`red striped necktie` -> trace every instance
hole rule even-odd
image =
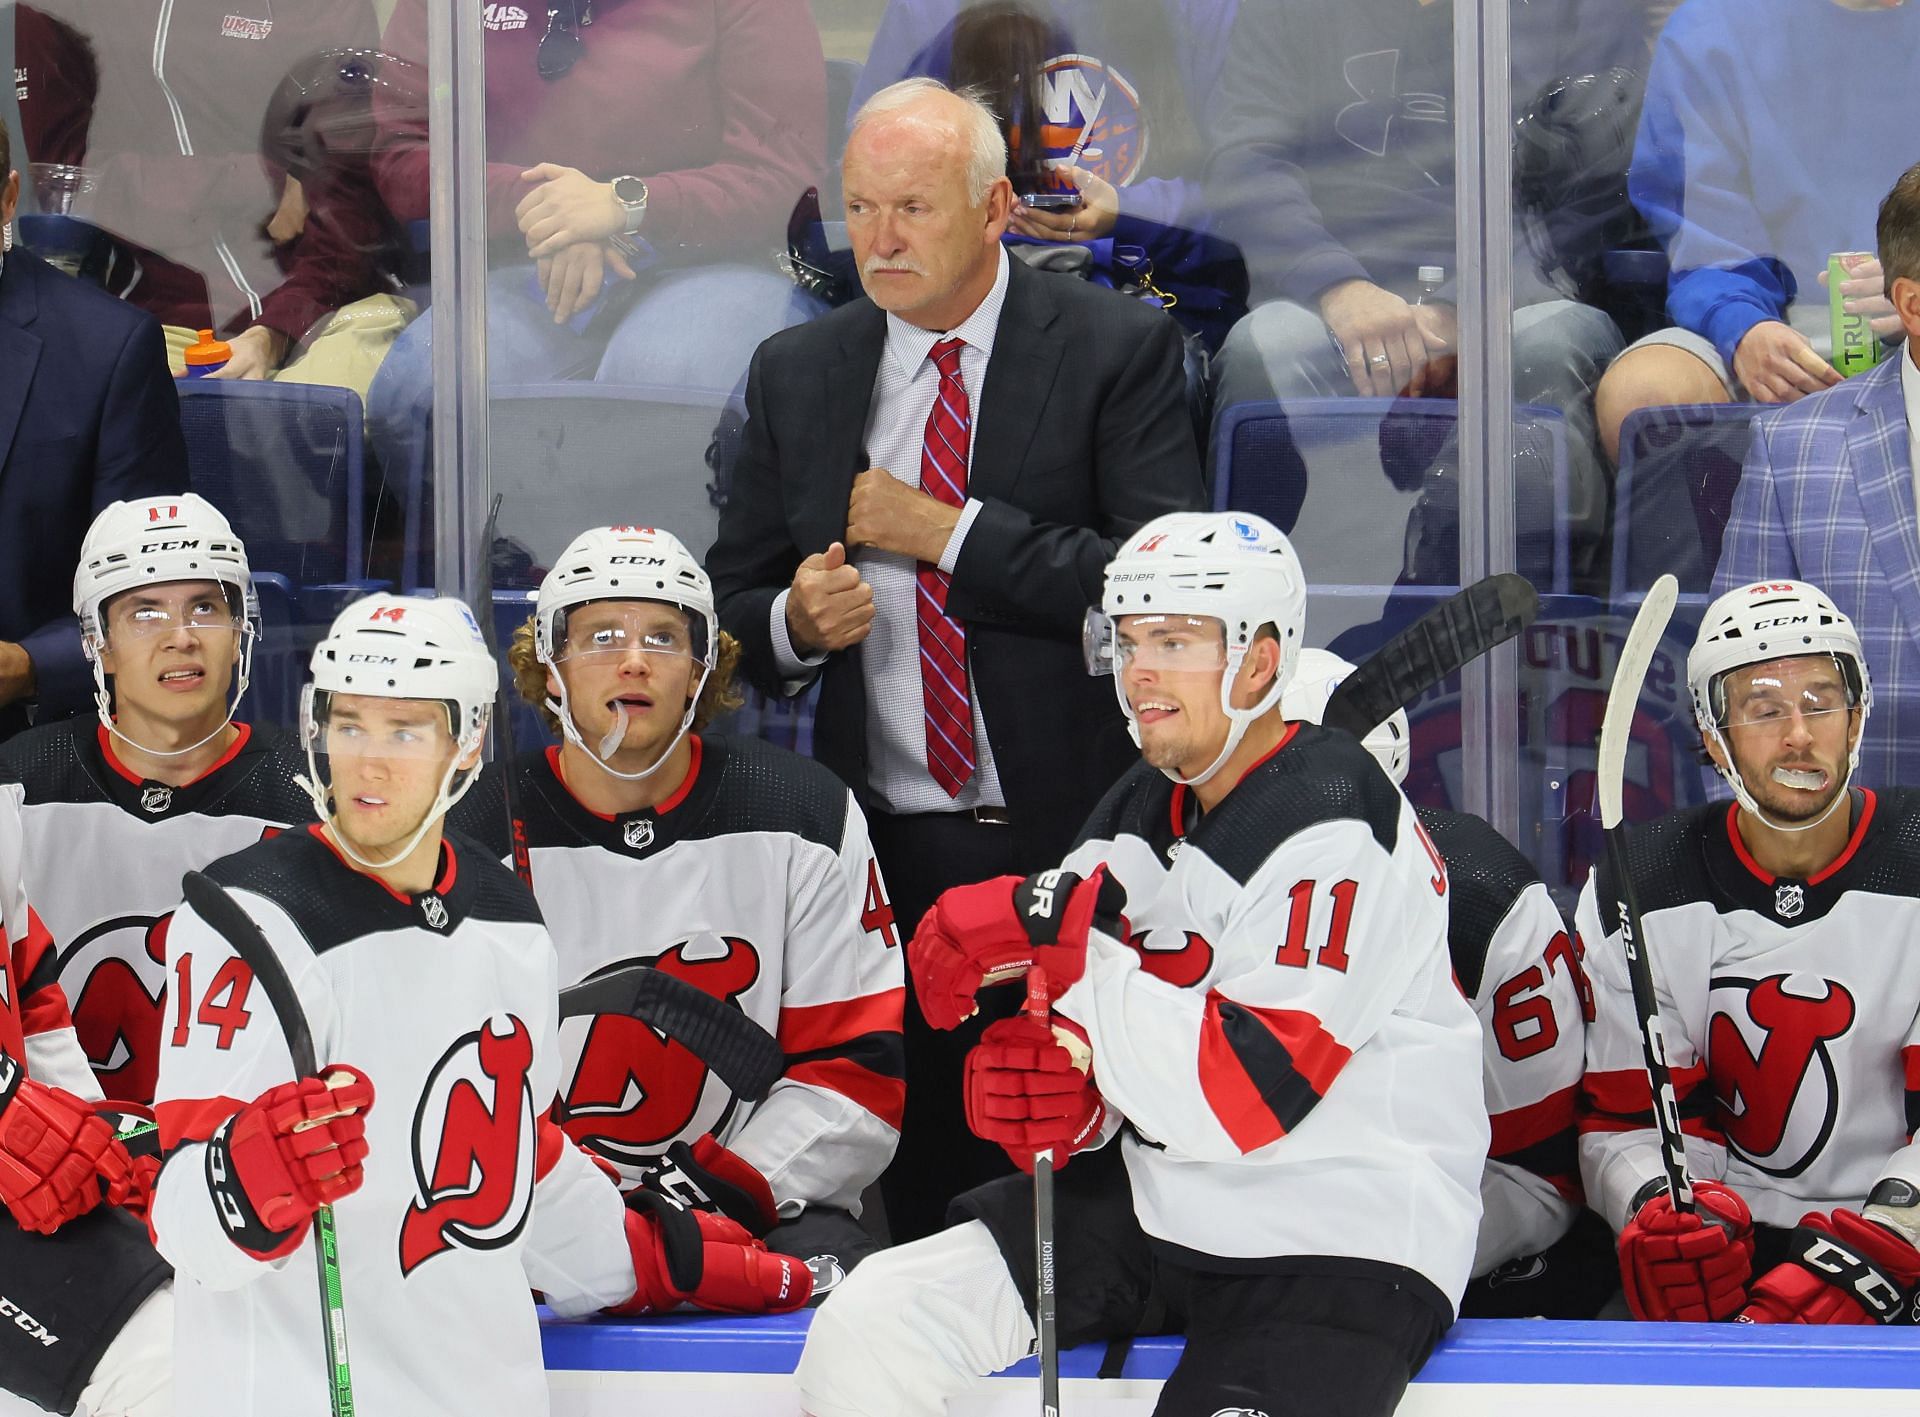
[[[917,566],[917,618],[925,717],[926,762],[933,779],[951,797],[957,796],[976,770],[964,627],[945,612],[951,576],[925,561]],[[921,473],[921,489],[947,506],[965,505],[971,421],[969,402],[959,367],[964,341],[953,337],[937,343],[930,353],[940,372],[939,388],[924,433]]]

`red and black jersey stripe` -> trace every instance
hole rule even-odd
[[[1310,1012],[1259,1008],[1225,998],[1216,991],[1209,991],[1200,1036],[1199,1076],[1204,1093],[1217,1118],[1243,1153],[1250,1153],[1286,1135],[1313,1110],[1351,1056],[1351,1050],[1338,1042]]]

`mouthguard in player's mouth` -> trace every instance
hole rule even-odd
[[[1818,791],[1828,785],[1828,776],[1824,771],[1816,769],[1801,769],[1782,766],[1774,769],[1772,776],[1776,783],[1799,790]]]

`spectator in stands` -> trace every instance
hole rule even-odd
[[[486,9],[487,217],[495,266],[488,286],[489,369],[496,383],[530,383],[573,378],[688,389],[724,396],[735,391],[757,342],[821,308],[775,267],[789,217],[803,193],[820,182],[825,160],[825,71],[817,34],[804,0],[550,0],[546,5],[496,5]],[[371,392],[370,427],[391,479],[423,445],[430,390],[430,311],[403,334]],[[402,222],[425,218],[430,204],[425,118],[404,114],[375,162],[382,195]],[[426,0],[399,0],[384,45],[391,53],[425,60]]]
[[[1210,123],[1215,147],[1207,175],[1208,199],[1224,231],[1245,253],[1257,307],[1231,334],[1216,365],[1216,401],[1220,406],[1275,397],[1453,395],[1452,362],[1457,338],[1453,94],[1453,6],[1450,0],[1354,0],[1335,6],[1312,0],[1280,0],[1241,9]],[[1607,492],[1592,434],[1591,389],[1623,341],[1610,317],[1570,300],[1545,272],[1523,223],[1514,232],[1513,384],[1518,401],[1558,407],[1567,417],[1572,476],[1570,517],[1590,547],[1604,526]],[[1647,35],[1644,0],[1601,6],[1577,0],[1541,0],[1514,11],[1512,43],[1516,103],[1567,76],[1644,68]],[[1422,291],[1422,268],[1438,269]]]
[[[815,751],[860,797],[903,932],[947,886],[1057,862],[1092,805],[1134,757],[1117,703],[1082,666],[1081,625],[1117,541],[1156,514],[1202,506],[1205,494],[1183,401],[1180,337],[1171,319],[1133,299],[1009,260],[1000,246],[1014,203],[999,126],[989,109],[929,79],[911,79],[878,92],[855,117],[843,167],[849,233],[868,296],[761,346],[748,379],[745,442],[709,563],[723,626],[742,644],[744,673],[767,694],[792,694],[819,679]],[[937,1230],[951,1196],[1007,1167],[997,1148],[972,1143],[961,1114],[959,1065],[978,1028],[936,1035],[907,1009],[908,1093],[900,1153],[883,1186],[895,1241]]]
[[[215,330],[232,348],[228,363],[211,378],[272,378],[337,309],[379,292],[388,229],[364,162],[330,164],[299,179],[262,154],[263,122],[288,72],[323,50],[371,50],[379,34],[370,0],[308,0],[278,7],[225,0],[39,0],[16,10],[17,87],[26,146],[33,162],[74,168],[71,212],[109,233],[124,248],[113,290],[163,322],[174,374],[184,373],[183,354],[202,328]],[[297,377],[331,383],[333,367],[324,354]],[[383,312],[390,332],[398,328],[391,306]],[[363,393],[370,363],[357,381]]]
[[[930,75],[957,87],[979,86],[1002,121],[1016,195],[1080,193],[1078,209],[1052,210],[1016,202],[1009,240],[1042,248],[1073,242],[1089,248],[1091,277],[1106,283],[1163,293],[1176,320],[1216,351],[1234,321],[1246,313],[1246,273],[1236,249],[1212,235],[1199,184],[1207,154],[1202,121],[1205,104],[1218,80],[1239,0],[986,0],[891,0],[875,34],[854,103],[903,76]]]
[[[1785,579],[1818,583],[1860,631],[1873,672],[1874,710],[1860,747],[1860,781],[1873,787],[1920,782],[1920,518],[1916,515],[1914,442],[1920,422],[1920,163],[1901,175],[1880,206],[1877,223],[1878,259],[1886,279],[1885,292],[1907,337],[1904,348],[1872,370],[1754,420],[1754,439],[1735,495],[1713,586],[1716,595],[1751,581]]]
[[[110,502],[186,490],[186,453],[159,328],[154,319],[55,270],[11,240],[21,186],[6,125],[0,124],[0,347],[0,740],[26,726],[31,703],[44,721],[88,706],[93,684],[70,610],[71,582],[83,538],[95,513]]]
[[[1687,0],[1662,33],[1649,80],[1631,172],[1630,194],[1667,250],[1670,264],[1667,311],[1674,324],[1635,343],[1609,369],[1596,396],[1599,430],[1609,457],[1618,462],[1621,424],[1634,409],[1659,404],[1793,401],[1836,384],[1826,274],[1829,255],[1865,248],[1876,202],[1916,153],[1913,128],[1920,115],[1920,7],[1891,0]],[[1882,337],[1898,339],[1902,323],[1881,293],[1883,272],[1871,259],[1858,267],[1844,294]],[[1866,74],[1882,100],[1855,117],[1849,101]]]

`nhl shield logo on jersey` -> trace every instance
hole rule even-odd
[[[632,851],[643,851],[652,844],[655,834],[653,821],[642,819],[628,822],[624,826],[622,835],[625,846]]]
[[[1805,890],[1799,883],[1777,885],[1774,906],[1776,912],[1782,919],[1791,920],[1801,916],[1805,907]]]
[[[173,788],[165,785],[153,784],[143,788],[140,800],[141,808],[150,814],[159,815],[171,810],[174,796]]]
[[[511,1015],[501,1015],[455,1042],[431,1071],[414,1117],[413,1162],[418,1194],[403,1220],[399,1240],[399,1261],[403,1276],[455,1246],[486,1251],[511,1244],[530,1216],[536,1155],[534,1106],[529,1078],[534,1048],[527,1024]]]
[[[437,894],[426,894],[417,898],[425,923],[432,929],[438,932],[444,932],[448,927],[450,916],[443,899]]]
[[[1806,973],[1772,975],[1760,980],[1716,976],[1711,983],[1707,1053],[1708,1073],[1729,1145],[1755,1169],[1772,1176],[1793,1178],[1814,1162],[1833,1135],[1840,1108],[1839,1075],[1829,1046],[1850,1031],[1858,1014],[1855,997],[1841,983]]]
[[[563,1053],[577,1058],[555,1113],[570,1138],[590,1151],[627,1168],[643,1168],[676,1136],[722,1131],[738,1105],[732,1093],[693,1052],[633,1017],[607,1014],[562,1023]],[[753,987],[761,973],[760,957],[752,942],[731,935],[680,942],[653,959],[654,966],[724,1001],[733,1002]],[[627,958],[609,968],[641,962]]]

